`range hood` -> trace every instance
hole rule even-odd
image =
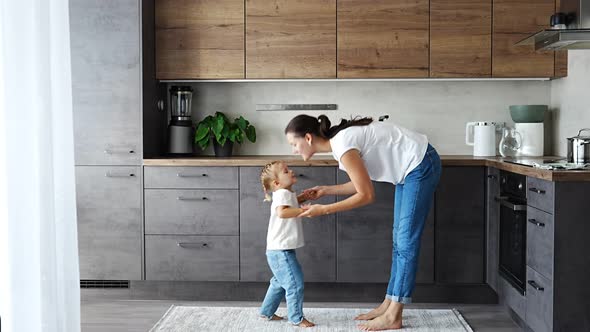
[[[559,11],[550,18],[552,28],[539,31],[533,35],[517,43],[516,45],[529,45],[534,44],[536,51],[543,50],[590,49],[590,0],[561,0]]]

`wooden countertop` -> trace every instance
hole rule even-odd
[[[290,155],[259,155],[255,156],[238,156],[223,158],[211,156],[185,157],[169,157],[149,159],[143,159],[144,166],[263,166],[267,163],[276,160],[283,160],[290,166],[336,166],[339,164],[329,155],[316,155],[311,160],[303,161],[300,156]],[[503,157],[478,157],[463,155],[441,155],[441,161],[444,166],[489,166],[504,170],[550,181],[590,181],[590,170],[578,170],[560,171],[546,170],[505,162]],[[539,159],[554,159],[555,157],[540,157]]]

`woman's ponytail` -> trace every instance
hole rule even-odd
[[[352,126],[364,126],[370,124],[373,120],[369,117],[356,117],[350,120],[342,119],[339,125],[331,126],[331,122],[327,116],[322,114],[316,118],[308,115],[299,115],[293,118],[288,124],[285,129],[285,134],[290,133],[294,134],[297,137],[302,137],[309,133],[322,138],[330,139],[336,135],[339,131]]]

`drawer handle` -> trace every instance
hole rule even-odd
[[[506,196],[495,196],[494,199],[496,202],[499,202],[507,200],[509,198]]]
[[[133,154],[136,152],[133,150],[122,150],[118,151],[110,149],[105,149],[104,152],[106,154]]]
[[[200,197],[202,198],[196,197],[185,197],[179,196],[178,195],[177,200],[184,201],[205,201],[209,199],[206,197]]]
[[[201,248],[208,247],[208,244],[206,243],[202,243],[184,242],[178,242],[177,245],[182,248]]]
[[[540,286],[533,280],[529,280],[528,283],[530,285],[535,289],[538,291],[544,291],[544,288]]]
[[[495,175],[487,175],[487,178],[492,179],[497,179],[497,176]]]
[[[545,194],[546,192],[547,191],[540,189],[536,188],[532,187],[534,188],[529,188],[529,191],[534,192],[538,194]]]
[[[528,223],[529,222],[537,226],[541,227],[545,227],[545,223],[540,222],[535,219],[528,219]]]
[[[177,173],[177,177],[186,178],[191,178],[206,177],[209,175],[205,174],[187,174]]]
[[[104,177],[117,178],[134,177],[135,175],[134,173],[122,174],[116,174],[108,172],[106,172]]]

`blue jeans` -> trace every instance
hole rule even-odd
[[[297,260],[295,250],[268,250],[266,253],[268,263],[273,273],[270,284],[260,310],[260,314],[268,319],[272,318],[284,296],[286,298],[288,313],[288,318],[291,323],[296,325],[300,323],[304,318],[302,309],[303,303],[304,288],[303,273],[300,265]]]
[[[427,217],[431,207],[433,196],[441,174],[441,163],[439,155],[433,147],[429,144],[422,162],[407,175],[403,184],[396,184],[395,191],[394,216],[392,261],[390,279],[387,290],[386,298],[404,304],[411,303],[411,296],[414,288],[422,234]]]

